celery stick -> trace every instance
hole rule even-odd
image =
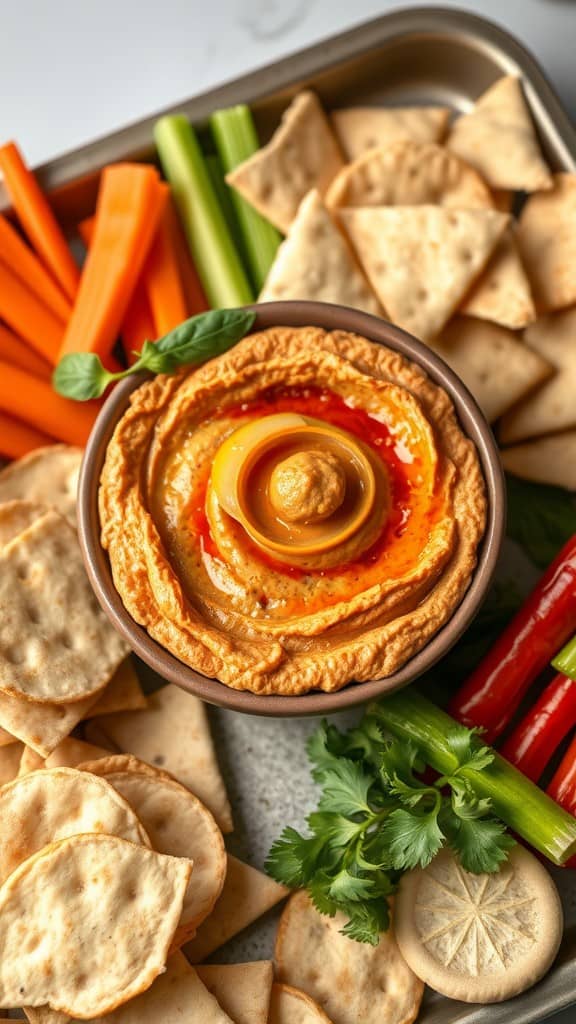
[[[553,667],[563,674],[576,681],[576,634],[552,661]]]
[[[556,864],[561,865],[576,852],[576,819],[561,808],[548,796],[504,759],[494,752],[494,760],[480,772],[467,772],[464,767],[459,774],[470,782],[477,796],[490,798],[494,813],[515,832]],[[446,734],[458,725],[450,716],[415,691],[411,689],[396,693],[372,705],[369,711],[387,731],[401,740],[411,740],[420,751],[426,762],[443,775],[451,774],[458,766],[458,760],[446,742]],[[472,743],[479,746],[484,745],[480,736],[472,738]]]
[[[231,193],[244,241],[248,264],[258,292],[262,289],[281,240],[281,234],[232,188]],[[245,105],[239,105],[231,108],[215,112],[210,119],[210,124],[217,149],[225,171],[229,172],[259,149],[259,142],[250,109]]]
[[[224,174],[220,158],[216,153],[205,154],[205,161],[216,196],[225,218],[231,236],[238,252],[241,256],[245,268],[248,263],[243,240],[237,216],[232,199],[231,192],[224,179]]]
[[[162,117],[155,125],[154,136],[162,167],[172,189],[195,264],[210,305],[215,308],[240,306],[253,301],[253,293],[222,213],[194,131],[183,114]]]

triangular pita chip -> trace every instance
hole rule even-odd
[[[226,182],[234,188],[265,217],[285,234],[296,215],[300,202],[313,187],[323,194],[344,163],[340,149],[319,100],[313,92],[305,91],[298,94],[284,113],[280,125],[269,143],[227,175]]]
[[[280,983],[274,983],[272,990],[269,1024],[333,1024],[318,1004],[309,996],[300,990],[288,985]]]
[[[120,665],[112,678],[96,702],[90,709],[89,716],[92,717],[117,713],[117,712],[143,709],[147,707],[147,699],[142,690],[138,676],[131,658],[127,658]]]
[[[45,768],[62,767],[76,767],[85,762],[109,757],[110,752],[104,748],[73,737],[66,737],[45,760]]]
[[[502,212],[511,213],[514,205],[516,194],[513,190],[505,190],[493,189],[492,192],[494,207]]]
[[[448,364],[463,381],[475,397],[489,422],[493,422],[522,397],[531,391],[553,372],[549,363],[522,343],[514,333],[500,326],[469,317],[456,317],[446,327],[439,337],[435,339],[431,346]]]
[[[137,703],[146,705],[146,701],[135,678],[136,689],[132,682],[127,686],[127,678],[133,679],[130,670],[128,678],[125,672],[125,667],[123,662],[101,695],[69,703],[54,704],[47,703],[37,704],[0,692],[0,723],[6,732],[17,738],[45,758],[66,738],[79,722],[93,713],[101,699],[110,705],[116,703],[116,707],[125,707],[129,702],[133,706]]]
[[[300,890],[293,894],[283,910],[277,934],[275,950],[276,972],[279,981],[295,987],[309,994],[335,1024],[380,1024],[384,1021],[408,1023],[415,1020],[422,998],[424,986],[404,961],[396,942],[393,926],[382,934],[376,946],[354,941],[341,932],[347,920],[346,915],[339,911],[332,917],[319,914],[306,891]]]
[[[520,329],[536,320],[536,313],[528,279],[520,258],[514,235],[509,228],[499,242],[484,272],[465,300],[461,308],[462,313],[490,321],[512,329]]]
[[[530,197],[521,214],[518,237],[521,255],[531,283],[537,307],[543,313],[568,306],[576,302],[576,174],[555,174],[553,190]]]
[[[448,148],[477,169],[491,187],[501,189],[513,189],[531,192],[552,187],[550,172],[543,158],[520,82],[515,76],[507,76],[500,79],[478,99],[473,110],[455,121],[447,143]]]
[[[462,208],[493,208],[494,203],[489,189],[475,171],[441,146],[407,141],[395,143],[391,146],[369,151],[341,171],[332,183],[326,197],[327,204],[332,207],[411,206],[426,204]]]
[[[445,209],[435,206],[344,209],[339,213],[372,286],[391,320],[420,339],[429,340],[437,335],[485,266],[506,226],[508,218],[495,210],[467,210]]]
[[[389,145],[397,141],[412,140],[423,143],[431,142],[436,143],[441,141],[446,133],[450,112],[449,108],[443,107],[352,107],[334,111],[331,115],[331,120],[339,142],[347,159],[353,161],[369,150]]]
[[[201,981],[216,999],[220,1005],[236,1024],[267,1024],[273,976],[273,961],[257,961],[247,963],[198,965],[196,969]]]
[[[19,769],[24,747],[22,743],[18,742],[14,742],[9,745],[0,748],[0,786],[2,786],[16,777],[19,773]]]
[[[148,706],[144,711],[124,712],[117,715],[108,715],[96,721],[96,729],[87,728],[87,736],[100,745],[102,735],[110,740],[117,750],[134,754],[139,759],[155,766],[164,768],[180,782],[198,796],[212,813],[224,833],[232,831],[232,819],[230,806],[215,754],[205,706],[201,701],[170,683],[148,697]]]
[[[556,433],[576,426],[576,308],[562,312],[544,317],[528,328],[524,335],[528,346],[549,362],[558,371],[544,385],[509,412],[501,424],[500,439],[505,445],[548,433]]]
[[[55,445],[36,450],[23,458],[10,464],[0,472],[0,502],[21,499],[54,507],[71,521],[75,521],[78,476],[83,453],[81,449],[65,445]]]
[[[530,481],[562,487],[576,492],[576,430],[572,430],[540,438],[501,450],[501,455],[504,468],[511,473]]]
[[[30,747],[20,744],[22,751],[18,772],[18,776],[22,776],[31,772],[45,768],[45,759]]]
[[[174,953],[168,961],[165,972],[159,975],[149,988],[139,996],[125,1003],[104,1017],[94,1018],[90,1024],[235,1024],[219,1005],[203,984],[195,970],[181,953]],[[77,1019],[46,1007],[36,1008],[24,1007],[30,1024],[78,1024]]]
[[[281,244],[259,298],[260,302],[284,300],[312,300],[344,305],[381,316],[381,307],[364,276],[348,243],[341,231],[334,223],[318,192],[314,189],[303,199],[286,240]]]
[[[9,732],[5,728],[0,727],[0,748],[4,746],[10,745],[15,742],[16,742],[16,738]]]
[[[199,928],[195,938],[183,949],[191,963],[199,963],[234,936],[263,915],[288,895],[289,890],[258,870],[229,855],[227,873],[222,893],[209,917]]]

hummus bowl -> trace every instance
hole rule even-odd
[[[422,675],[450,649],[473,618],[493,577],[504,532],[505,490],[499,455],[489,426],[463,382],[428,348],[386,321],[346,308],[313,302],[258,304],[251,333],[235,347],[199,369],[183,370],[171,377],[130,377],[114,390],[97,420],[86,450],[79,483],[79,531],[88,574],[103,609],[137,655],[157,673],[211,703],[250,713],[277,715],[319,714],[349,707],[405,685]]]

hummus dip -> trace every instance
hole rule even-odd
[[[484,527],[486,507],[484,484],[475,448],[460,430],[450,398],[419,367],[387,348],[345,331],[278,327],[250,335],[231,350],[198,369],[154,378],[137,389],[109,444],[99,489],[102,542],[109,554],[115,585],[129,613],[151,636],[192,668],[231,687],[265,694],[301,694],[315,689],[333,692],[349,683],[390,675],[412,657],[451,616],[471,580]]]

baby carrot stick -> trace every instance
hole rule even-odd
[[[79,222],[77,226],[79,236],[87,248],[89,247],[93,240],[95,225],[95,214]]]
[[[4,361],[0,361],[0,412],[20,420],[37,431],[44,432],[59,440],[69,444],[83,446],[86,442],[98,413],[100,406],[97,402],[78,403],[62,397],[55,392],[50,383],[40,379]]]
[[[15,419],[0,412],[0,455],[9,459],[17,459],[27,454],[31,451],[54,443],[53,439],[29,426]]]
[[[42,357],[53,365],[57,362],[65,331],[65,325],[48,307],[44,305],[12,271],[7,265],[0,261],[0,316],[11,328],[31,345]]]
[[[165,203],[155,235],[142,272],[142,283],[148,299],[155,325],[155,337],[159,337],[167,333],[187,318],[187,307],[176,253],[173,247],[168,208],[169,187],[163,183],[160,187],[165,196]]]
[[[70,302],[33,252],[26,244],[15,229],[6,218],[0,215],[0,258],[57,317],[65,323],[71,314],[72,306]]]
[[[49,363],[36,353],[33,349],[7,328],[0,324],[0,359],[20,368],[44,380],[50,380],[52,368]]]
[[[0,169],[3,175],[5,185],[21,224],[32,245],[56,279],[69,299],[74,299],[80,279],[80,272],[73,258],[64,236],[48,203],[35,177],[27,167],[15,143],[9,142],[0,148]]]
[[[68,325],[61,350],[61,355],[71,352],[90,352],[98,354],[102,358],[110,354],[120,330],[122,321],[154,235],[164,200],[159,184],[157,171],[150,165],[119,164],[106,167],[102,174],[93,240],[88,250],[76,303]]]

